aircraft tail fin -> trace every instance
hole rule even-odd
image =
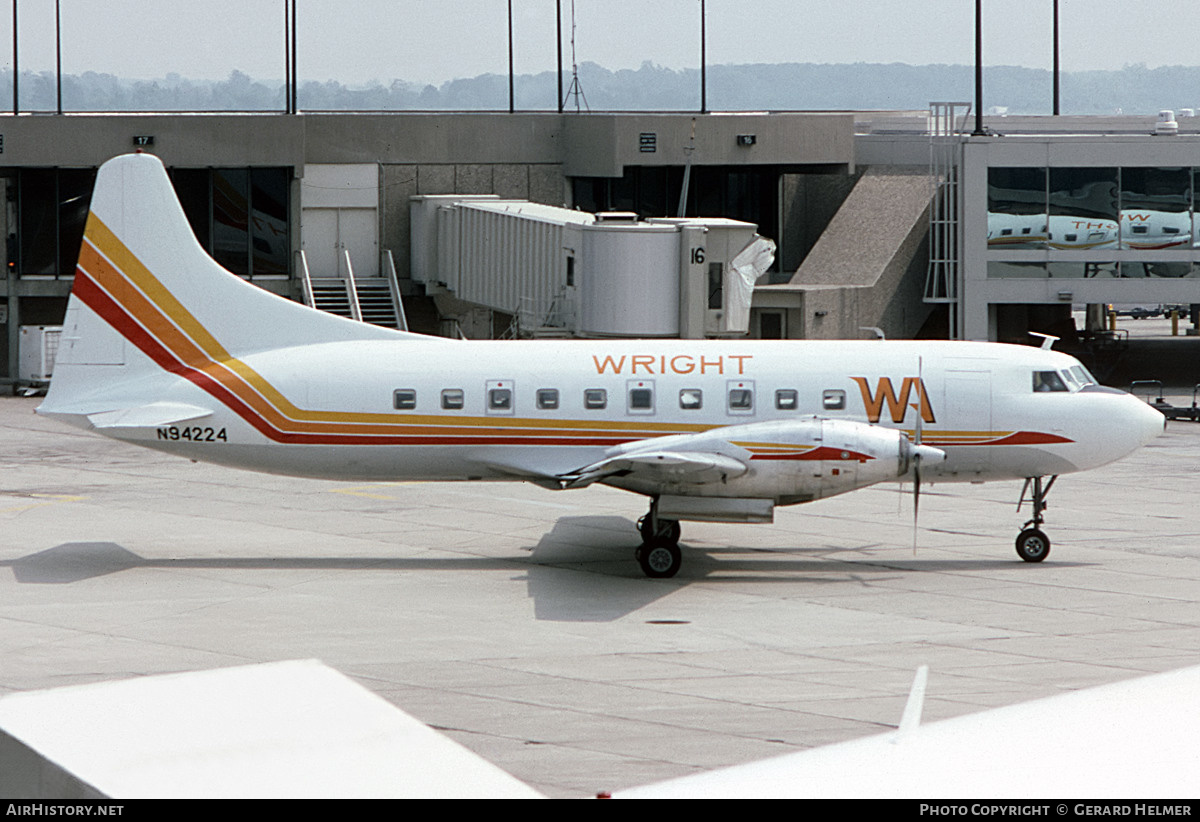
[[[208,255],[193,233],[161,161],[148,153],[116,156],[99,169],[50,389],[40,413],[78,416],[119,410],[127,406],[130,380],[202,370],[217,362],[227,362],[257,351],[326,342],[404,338],[414,335],[352,321],[276,296],[228,272]],[[125,406],[104,400],[114,382],[124,386]],[[139,405],[155,400],[146,396]]]

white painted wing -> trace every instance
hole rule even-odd
[[[1194,798],[1200,781],[1200,666],[1084,690],[844,743],[618,792],[618,798],[740,797],[989,798]]]
[[[0,699],[0,763],[23,760],[29,769],[0,767],[0,796],[33,796],[38,788],[29,781],[40,773],[56,774],[48,784],[83,785],[95,794],[116,798],[536,798],[541,794],[478,755],[393,706],[345,676],[315,660],[296,660],[233,668],[155,676],[7,695]]]

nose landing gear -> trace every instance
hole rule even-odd
[[[1049,555],[1051,544],[1050,540],[1040,528],[1044,521],[1043,512],[1046,508],[1045,499],[1057,478],[1055,474],[1043,488],[1042,476],[1026,478],[1018,506],[1018,511],[1032,485],[1031,499],[1033,507],[1033,517],[1025,523],[1015,542],[1016,553],[1026,562],[1041,562]]]
[[[643,542],[635,551],[635,557],[646,576],[653,578],[669,578],[675,576],[681,566],[682,556],[678,544],[681,532],[680,523],[676,520],[658,518],[657,511],[658,499],[653,498],[649,512],[639,520],[637,526]]]

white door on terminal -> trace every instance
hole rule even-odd
[[[377,210],[372,208],[321,208],[303,208],[302,219],[302,243],[311,276],[318,277],[346,276],[344,251],[348,251],[354,275],[358,277],[379,276],[379,262]]]

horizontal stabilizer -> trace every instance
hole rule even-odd
[[[620,454],[561,477],[565,483],[564,488],[582,487],[614,474],[628,474],[633,473],[662,480],[679,480],[697,484],[715,482],[740,476],[747,471],[747,466],[740,461],[717,453],[678,451],[649,451]]]
[[[137,407],[101,412],[87,415],[89,421],[96,429],[157,427],[177,424],[203,418],[212,415],[211,410],[189,404],[166,402],[157,402]]]

